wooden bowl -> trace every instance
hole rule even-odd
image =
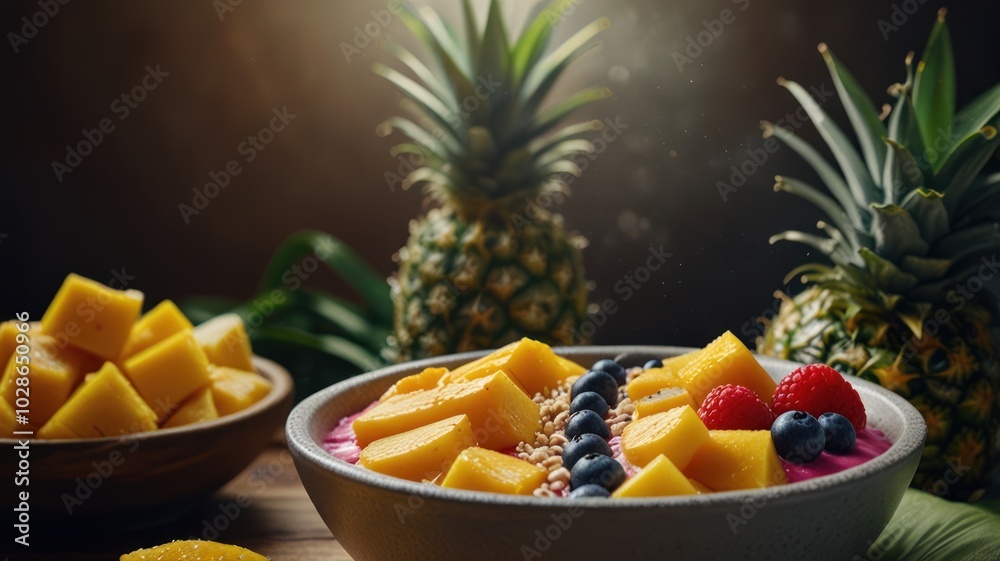
[[[623,500],[589,499],[574,500],[505,495],[449,489],[392,478],[334,458],[321,447],[322,439],[340,418],[357,412],[378,398],[394,381],[430,366],[456,367],[485,353],[470,353],[393,366],[336,384],[302,401],[290,414],[286,428],[288,445],[303,483],[319,513],[345,550],[357,561],[404,559],[411,561],[475,560],[479,561],[613,559],[636,561],[671,560],[808,559],[812,561],[840,561],[865,558],[867,549],[888,523],[917,467],[927,428],[919,412],[901,397],[874,384],[850,377],[866,407],[870,425],[883,431],[893,443],[888,451],[863,464],[829,476],[765,489],[693,496]],[[641,365],[645,360],[677,355],[692,350],[672,347],[580,347],[555,350],[559,354],[583,364],[627,354],[626,365]],[[759,360],[772,377],[778,380],[799,365],[763,357]]]
[[[288,372],[274,362],[254,356],[254,364],[258,372],[273,384],[273,389],[263,400],[244,410],[209,422],[119,437],[57,441],[31,440],[29,444],[29,487],[14,487],[7,482],[8,495],[3,502],[7,506],[16,498],[14,491],[28,491],[32,531],[72,524],[73,528],[118,531],[159,525],[173,520],[189,511],[248,466],[263,450],[283,424],[293,402],[293,382]],[[0,439],[0,472],[10,482],[18,470],[18,457],[11,449],[19,444],[16,440]]]

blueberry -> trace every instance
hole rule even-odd
[[[595,363],[591,368],[592,371],[603,371],[613,376],[619,386],[626,384],[626,371],[623,366],[611,359],[604,359]]]
[[[787,461],[798,464],[808,463],[819,457],[825,447],[826,437],[823,427],[816,418],[809,414],[801,411],[789,411],[779,416],[771,426],[771,435],[777,453]]]
[[[618,397],[618,385],[615,379],[612,375],[602,371],[590,371],[581,376],[573,385],[571,391],[571,398],[575,399],[579,395],[585,392],[594,392],[603,397],[605,401],[610,407],[614,407],[617,403]]]
[[[578,395],[572,400],[570,408],[571,414],[585,410],[589,410],[595,412],[603,418],[607,415],[609,408],[607,401],[600,394],[593,392],[583,392]]]
[[[654,368],[663,368],[663,362],[657,359],[653,359],[648,361],[644,364],[643,369],[646,370]]]
[[[597,497],[596,498],[610,498],[610,492],[602,486],[593,484],[587,484],[573,490],[569,495],[570,499]]]
[[[819,424],[823,427],[825,434],[825,449],[830,452],[837,454],[843,454],[849,452],[853,447],[856,441],[856,432],[852,424],[848,419],[841,415],[836,413],[829,412],[821,415],[818,419]]]
[[[571,470],[578,461],[583,457],[589,454],[597,454],[611,457],[613,453],[608,441],[595,434],[589,433],[579,435],[572,438],[564,445],[562,456],[563,466],[567,469]]]
[[[571,439],[579,435],[588,434],[594,434],[606,440],[611,438],[610,430],[605,422],[603,417],[593,411],[585,410],[570,415],[565,430],[565,434],[567,438]]]
[[[614,490],[626,480],[626,474],[624,469],[618,461],[610,457],[598,454],[589,454],[578,460],[571,471],[570,484],[574,490],[589,484],[598,485],[610,491]]]

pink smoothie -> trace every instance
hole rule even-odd
[[[880,455],[891,447],[892,443],[882,432],[876,429],[863,429],[857,433],[857,439],[854,447],[848,454],[840,455],[833,454],[825,451],[815,460],[806,464],[795,464],[782,460],[788,482],[793,483],[839,472],[866,462]]]

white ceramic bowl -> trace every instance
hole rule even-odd
[[[830,476],[761,490],[729,492],[695,496],[624,500],[587,499],[574,501],[453,490],[396,479],[333,458],[321,446],[322,439],[340,418],[357,412],[378,398],[396,380],[431,365],[453,367],[485,354],[469,353],[392,366],[333,385],[304,400],[291,412],[286,427],[288,443],[305,488],[333,534],[356,561],[529,560],[534,559],[579,561],[584,559],[673,560],[780,560],[842,561],[865,557],[867,548],[888,523],[916,469],[927,429],[921,416],[906,400],[876,385],[850,377],[866,405],[870,427],[881,429],[894,444],[883,455],[861,465]],[[587,366],[599,359],[625,355],[627,365],[642,364],[645,360],[676,355],[691,350],[674,347],[574,347],[556,352]],[[761,364],[778,380],[799,365],[761,357]]]

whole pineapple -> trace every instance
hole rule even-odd
[[[518,39],[510,42],[498,0],[492,0],[484,28],[480,30],[469,0],[463,0],[464,32],[461,36],[433,10],[406,6],[400,16],[434,59],[431,68],[397,44],[387,48],[411,71],[412,77],[380,64],[374,70],[399,88],[414,119],[394,117],[379,127],[381,136],[398,129],[409,140],[395,147],[392,155],[409,157],[419,165],[404,181],[403,188],[421,183],[439,206],[411,223],[408,243],[399,253],[399,270],[393,285],[395,316],[390,344],[399,360],[496,347],[525,336],[554,344],[580,344],[577,329],[585,318],[587,298],[580,239],[567,233],[561,217],[544,209],[564,196],[565,176],[581,172],[571,159],[593,149],[581,136],[601,128],[598,121],[557,128],[562,119],[581,106],[610,95],[606,88],[586,89],[559,102],[543,105],[554,84],[570,63],[592,46],[592,39],[609,25],[606,19],[595,21],[546,54],[554,27],[570,2],[544,2],[535,7]]]
[[[914,76],[912,52],[907,59],[907,81],[889,88],[896,100],[886,124],[855,80],[824,45],[819,45],[860,146],[860,153],[799,84],[779,79],[804,107],[835,158],[839,171],[813,148],[788,131],[764,122],[765,136],[774,135],[809,162],[832,197],[798,180],[778,176],[775,189],[799,195],[820,207],[830,219],[819,224],[824,236],[789,231],[771,238],[805,243],[827,256],[834,265],[806,264],[788,276],[802,275],[807,289],[783,303],[758,345],[761,353],[806,362],[825,362],[843,372],[869,379],[908,398],[928,422],[928,441],[913,485],[956,499],[976,500],[995,472],[1000,444],[1000,371],[990,330],[996,323],[998,307],[983,283],[1000,271],[995,252],[1000,248],[1000,174],[982,175],[982,170],[1000,147],[1000,84],[994,87],[956,114],[954,72],[950,41],[942,9]]]

